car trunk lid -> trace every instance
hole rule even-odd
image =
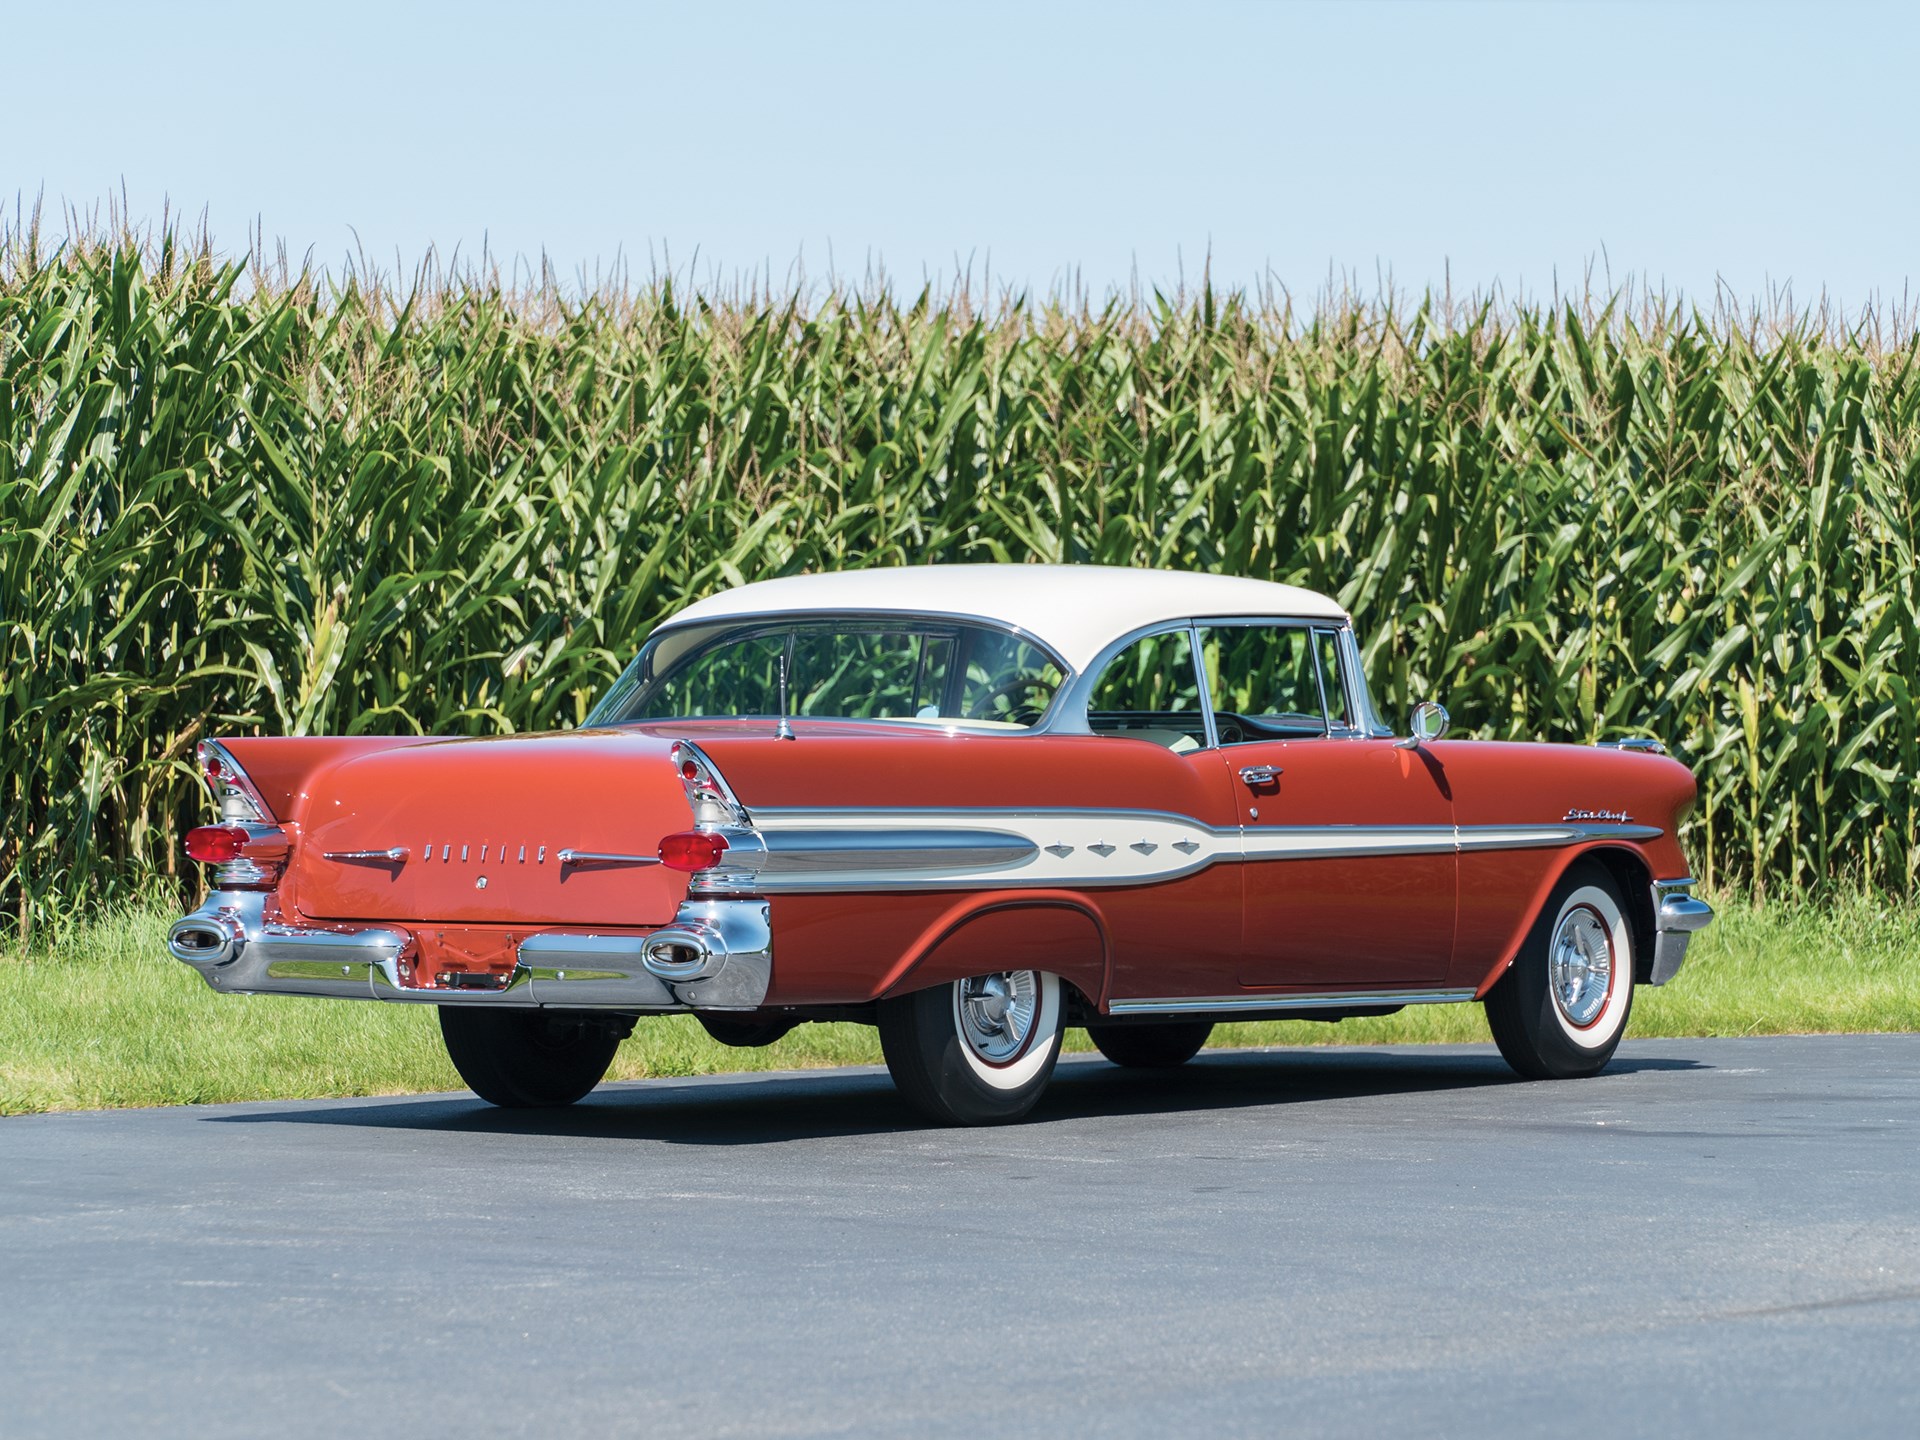
[[[294,896],[300,912],[315,918],[513,926],[650,926],[668,923],[687,890],[687,876],[657,863],[660,838],[691,825],[691,809],[669,756],[670,740],[632,732],[594,731],[426,743],[350,758],[314,776],[304,810],[304,836],[294,856]]]

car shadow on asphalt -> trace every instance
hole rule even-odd
[[[434,1095],[273,1105],[207,1114],[207,1121],[226,1124],[308,1124],[419,1131],[642,1140],[699,1146],[750,1145],[867,1134],[889,1134],[938,1129],[902,1102],[883,1068],[864,1068],[610,1082],[573,1107],[551,1110],[502,1110],[469,1095]],[[1319,1051],[1210,1051],[1174,1071],[1125,1070],[1091,1055],[1066,1056],[1025,1125],[1409,1096],[1525,1084],[1494,1053],[1425,1053],[1341,1047]],[[1605,1073],[1609,1079],[1646,1072],[1712,1069],[1704,1061],[1619,1055]]]

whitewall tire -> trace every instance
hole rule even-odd
[[[1485,1009],[1495,1041],[1512,1068],[1528,1078],[1573,1078],[1597,1073],[1609,1062],[1625,1032],[1632,1005],[1636,956],[1632,928],[1615,880],[1604,866],[1592,861],[1576,862],[1554,889],[1510,969],[1487,996]]]
[[[989,1124],[1018,1119],[1031,1109],[1048,1082],[1057,1061],[1063,1033],[1061,984],[1057,975],[1035,971],[1007,971],[972,977],[881,1002],[878,1027],[889,1071],[905,1099],[930,1118],[953,1124]]]

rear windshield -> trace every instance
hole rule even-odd
[[[982,625],[921,620],[796,619],[675,628],[652,638],[586,723],[710,717],[815,717],[1025,729],[1041,720],[1066,676],[1064,669],[1050,654],[1026,638]]]

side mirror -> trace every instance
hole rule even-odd
[[[1408,737],[1396,742],[1396,748],[1413,749],[1422,744],[1438,740],[1447,732],[1451,719],[1444,707],[1435,701],[1424,701],[1414,706],[1410,716]]]

